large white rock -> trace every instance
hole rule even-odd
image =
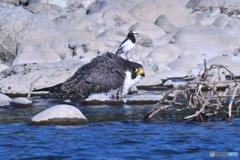
[[[127,11],[129,11],[135,6],[141,2],[145,0],[120,0],[122,1],[118,0],[96,0],[98,1],[94,0],[97,1],[88,7],[91,7],[87,10],[87,14],[99,13],[103,13],[104,12],[110,8],[115,7],[126,10]],[[87,1],[94,1],[92,0],[84,0]]]
[[[84,101],[109,101],[110,99],[110,98],[103,94],[95,94],[90,96]]]
[[[154,73],[154,66],[144,66],[145,76],[137,85],[139,88],[139,86],[142,87],[150,86],[159,85],[163,82],[162,81],[161,79],[155,71]]]
[[[32,101],[24,97],[16,97],[18,98],[14,98],[12,102],[20,104],[25,104],[25,105],[33,103],[32,102]]]
[[[138,22],[131,27],[130,30],[133,30],[140,34],[144,35],[153,40],[154,39],[160,38],[162,36],[166,34],[164,30],[163,30],[159,27],[155,25],[151,22],[147,21],[140,21]]]
[[[50,125],[48,124],[63,125],[78,125],[87,124],[88,122],[86,118],[82,113],[80,110],[73,106],[69,105],[56,105],[41,112],[34,116],[31,120],[31,124],[43,124]]]
[[[137,21],[135,17],[134,17],[125,10],[124,9],[120,9],[115,7],[111,7],[113,8],[110,8],[104,12],[102,18],[103,16],[103,22],[106,26],[110,27],[111,26],[120,26],[126,24],[130,25],[129,26],[133,24]]]
[[[17,94],[28,94],[32,83],[33,89],[38,88],[36,89],[48,87],[61,83],[65,81],[73,75],[76,71],[79,68],[87,62],[79,59],[68,59],[59,62],[54,63],[50,63],[28,64],[22,64],[11,67],[7,69],[0,73],[0,92],[2,93]]]
[[[23,108],[32,107],[32,101],[24,97],[16,97],[18,98],[13,98],[12,103],[11,101],[11,105],[17,108]]]
[[[176,32],[178,28],[166,15],[162,15],[158,17],[155,23],[156,25],[160,27],[167,33],[169,33]]]
[[[26,42],[21,42],[17,47],[17,56],[13,62],[12,66],[19,64],[36,63],[48,63],[57,62],[61,60],[61,59],[47,44],[35,41],[24,41]]]
[[[175,71],[183,74],[183,76],[189,75],[188,74],[191,69],[196,67],[199,66],[199,65],[204,63],[204,59],[206,58],[204,55],[194,54],[190,55],[183,56],[175,60],[168,64],[168,67]]]
[[[5,95],[0,93],[0,107],[2,107],[9,106],[11,101],[13,100],[9,97]]]
[[[9,68],[9,66],[2,64],[0,64],[0,72],[8,68]]]
[[[183,52],[181,48],[180,49],[177,45],[171,44],[166,44],[168,45],[164,45],[160,46],[154,50],[149,54],[149,58],[150,56],[153,60],[155,62],[159,65],[164,65],[162,64],[166,65],[175,60],[180,56],[181,56],[182,52]]]
[[[0,0],[0,2],[11,4],[15,5],[19,5],[19,0]]]
[[[60,7],[55,5],[44,3],[33,3],[29,5],[25,8],[28,10],[34,13],[34,14],[42,16],[47,18],[48,19],[52,21],[53,20],[58,17],[63,16],[67,15],[66,14],[66,12]]]
[[[191,24],[191,19],[189,14],[187,10],[183,4],[177,0],[165,1],[167,0],[146,0],[148,1],[144,1],[136,5],[130,12],[130,13],[136,17],[141,20],[146,20],[150,21],[155,22],[159,16],[163,15],[167,15],[170,20],[179,25],[187,25]]]
[[[3,95],[5,94],[0,93],[0,99],[8,102],[11,102],[12,100],[9,96]]]
[[[28,0],[29,5],[30,4],[37,3],[43,3],[52,4],[63,8],[68,7],[68,0]]]
[[[0,3],[0,29],[1,27],[0,34],[1,34],[0,39],[0,48],[4,48],[7,52],[5,54],[9,52],[13,58],[10,59],[12,62],[16,54],[16,50],[17,44],[23,41],[31,41],[35,40],[39,42],[45,43],[50,46],[50,48],[62,58],[64,58],[68,49],[67,47],[67,43],[66,39],[62,33],[56,29],[57,27],[55,24],[47,19],[40,16],[37,16],[27,11],[20,7],[13,6],[8,4]]]
[[[194,25],[196,26],[188,26],[181,28],[174,36],[176,46],[177,45],[184,50],[184,54],[186,55],[191,54],[196,54],[207,55],[206,60],[207,60],[219,55],[231,55],[239,49],[240,43],[238,36],[236,35],[229,34],[223,30],[212,28],[214,27],[204,27],[198,26]]]
[[[222,65],[227,67],[227,69],[229,69],[235,76],[239,76],[240,74],[240,65],[239,61],[237,61],[229,57],[218,56],[216,57],[215,57],[207,61],[206,60],[207,67],[209,67],[214,64],[215,65]],[[189,75],[197,75],[201,70],[202,72],[204,68],[204,64],[202,62],[202,64],[191,69],[191,72],[190,70]],[[229,74],[225,71],[218,74],[224,74],[224,76],[225,74],[224,79],[227,74],[228,76]]]

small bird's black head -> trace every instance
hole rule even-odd
[[[130,36],[134,36],[139,34],[135,31],[131,31],[128,33],[128,37]]]
[[[134,44],[136,42],[135,35],[139,34],[138,33],[134,31],[130,31],[128,34],[127,38],[130,39]]]

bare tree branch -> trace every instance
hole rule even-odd
[[[160,99],[148,113],[144,116],[143,121],[148,121],[155,115],[159,112],[163,110],[168,108],[172,108],[176,107],[178,97],[182,95],[186,100],[186,108],[191,108],[195,113],[191,115],[184,117],[181,121],[188,119],[195,118],[199,118],[204,121],[203,115],[212,117],[212,120],[214,120],[214,117],[218,114],[220,109],[228,114],[228,122],[230,122],[232,115],[232,108],[233,102],[236,96],[237,91],[240,85],[240,80],[235,79],[234,75],[226,66],[214,64],[208,67],[207,66],[206,61],[204,61],[204,68],[198,75],[194,80],[186,82],[187,83],[175,86],[164,95],[162,99]],[[223,107],[229,93],[230,89],[235,89],[231,97],[231,100],[228,106],[228,112],[225,111]],[[167,100],[170,94],[175,95],[172,101]],[[230,75],[230,79],[223,80],[223,77],[226,77],[226,75]],[[218,87],[220,86],[224,86],[225,90],[219,90]],[[183,109],[176,109],[176,111],[180,111]],[[163,105],[164,103],[168,103],[167,105]]]

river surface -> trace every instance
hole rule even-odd
[[[226,121],[221,119],[216,119],[215,121],[203,122],[194,122],[190,120],[179,123],[165,115],[159,116],[156,120],[149,122],[141,122],[142,118],[153,105],[87,105],[78,107],[89,120],[89,124],[77,126],[60,126],[56,125],[38,126],[33,126],[28,123],[33,115],[51,106],[45,105],[41,105],[33,108],[16,108],[12,107],[0,109],[0,154],[1,160],[10,159],[43,159],[59,160],[61,159],[74,160],[78,159],[83,160],[112,160],[127,159],[132,160],[169,159],[226,159],[226,157],[216,156],[213,158],[209,155],[211,151],[218,152],[233,152],[236,156],[227,157],[229,159],[239,159],[240,149],[240,118],[233,118],[230,125]]]

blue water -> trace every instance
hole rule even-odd
[[[99,106],[78,106],[89,120],[89,124],[80,126],[58,126],[54,125],[42,126],[33,126],[28,123],[31,117],[45,108],[7,109],[1,109],[0,113],[2,118],[0,120],[6,124],[0,124],[0,155],[1,159],[70,159],[102,160],[134,159],[138,160],[155,159],[214,159],[218,158],[222,159],[226,159],[226,157],[210,157],[210,152],[238,152],[240,155],[240,118],[232,119],[232,124],[227,124],[226,122],[219,119],[213,122],[199,122],[185,121],[181,123],[177,123],[173,120],[166,120],[159,118],[159,120],[146,123],[140,122],[143,115],[149,110],[151,106],[130,106],[126,105],[114,106],[103,105]],[[239,159],[239,156],[235,157],[227,157],[229,159]]]

